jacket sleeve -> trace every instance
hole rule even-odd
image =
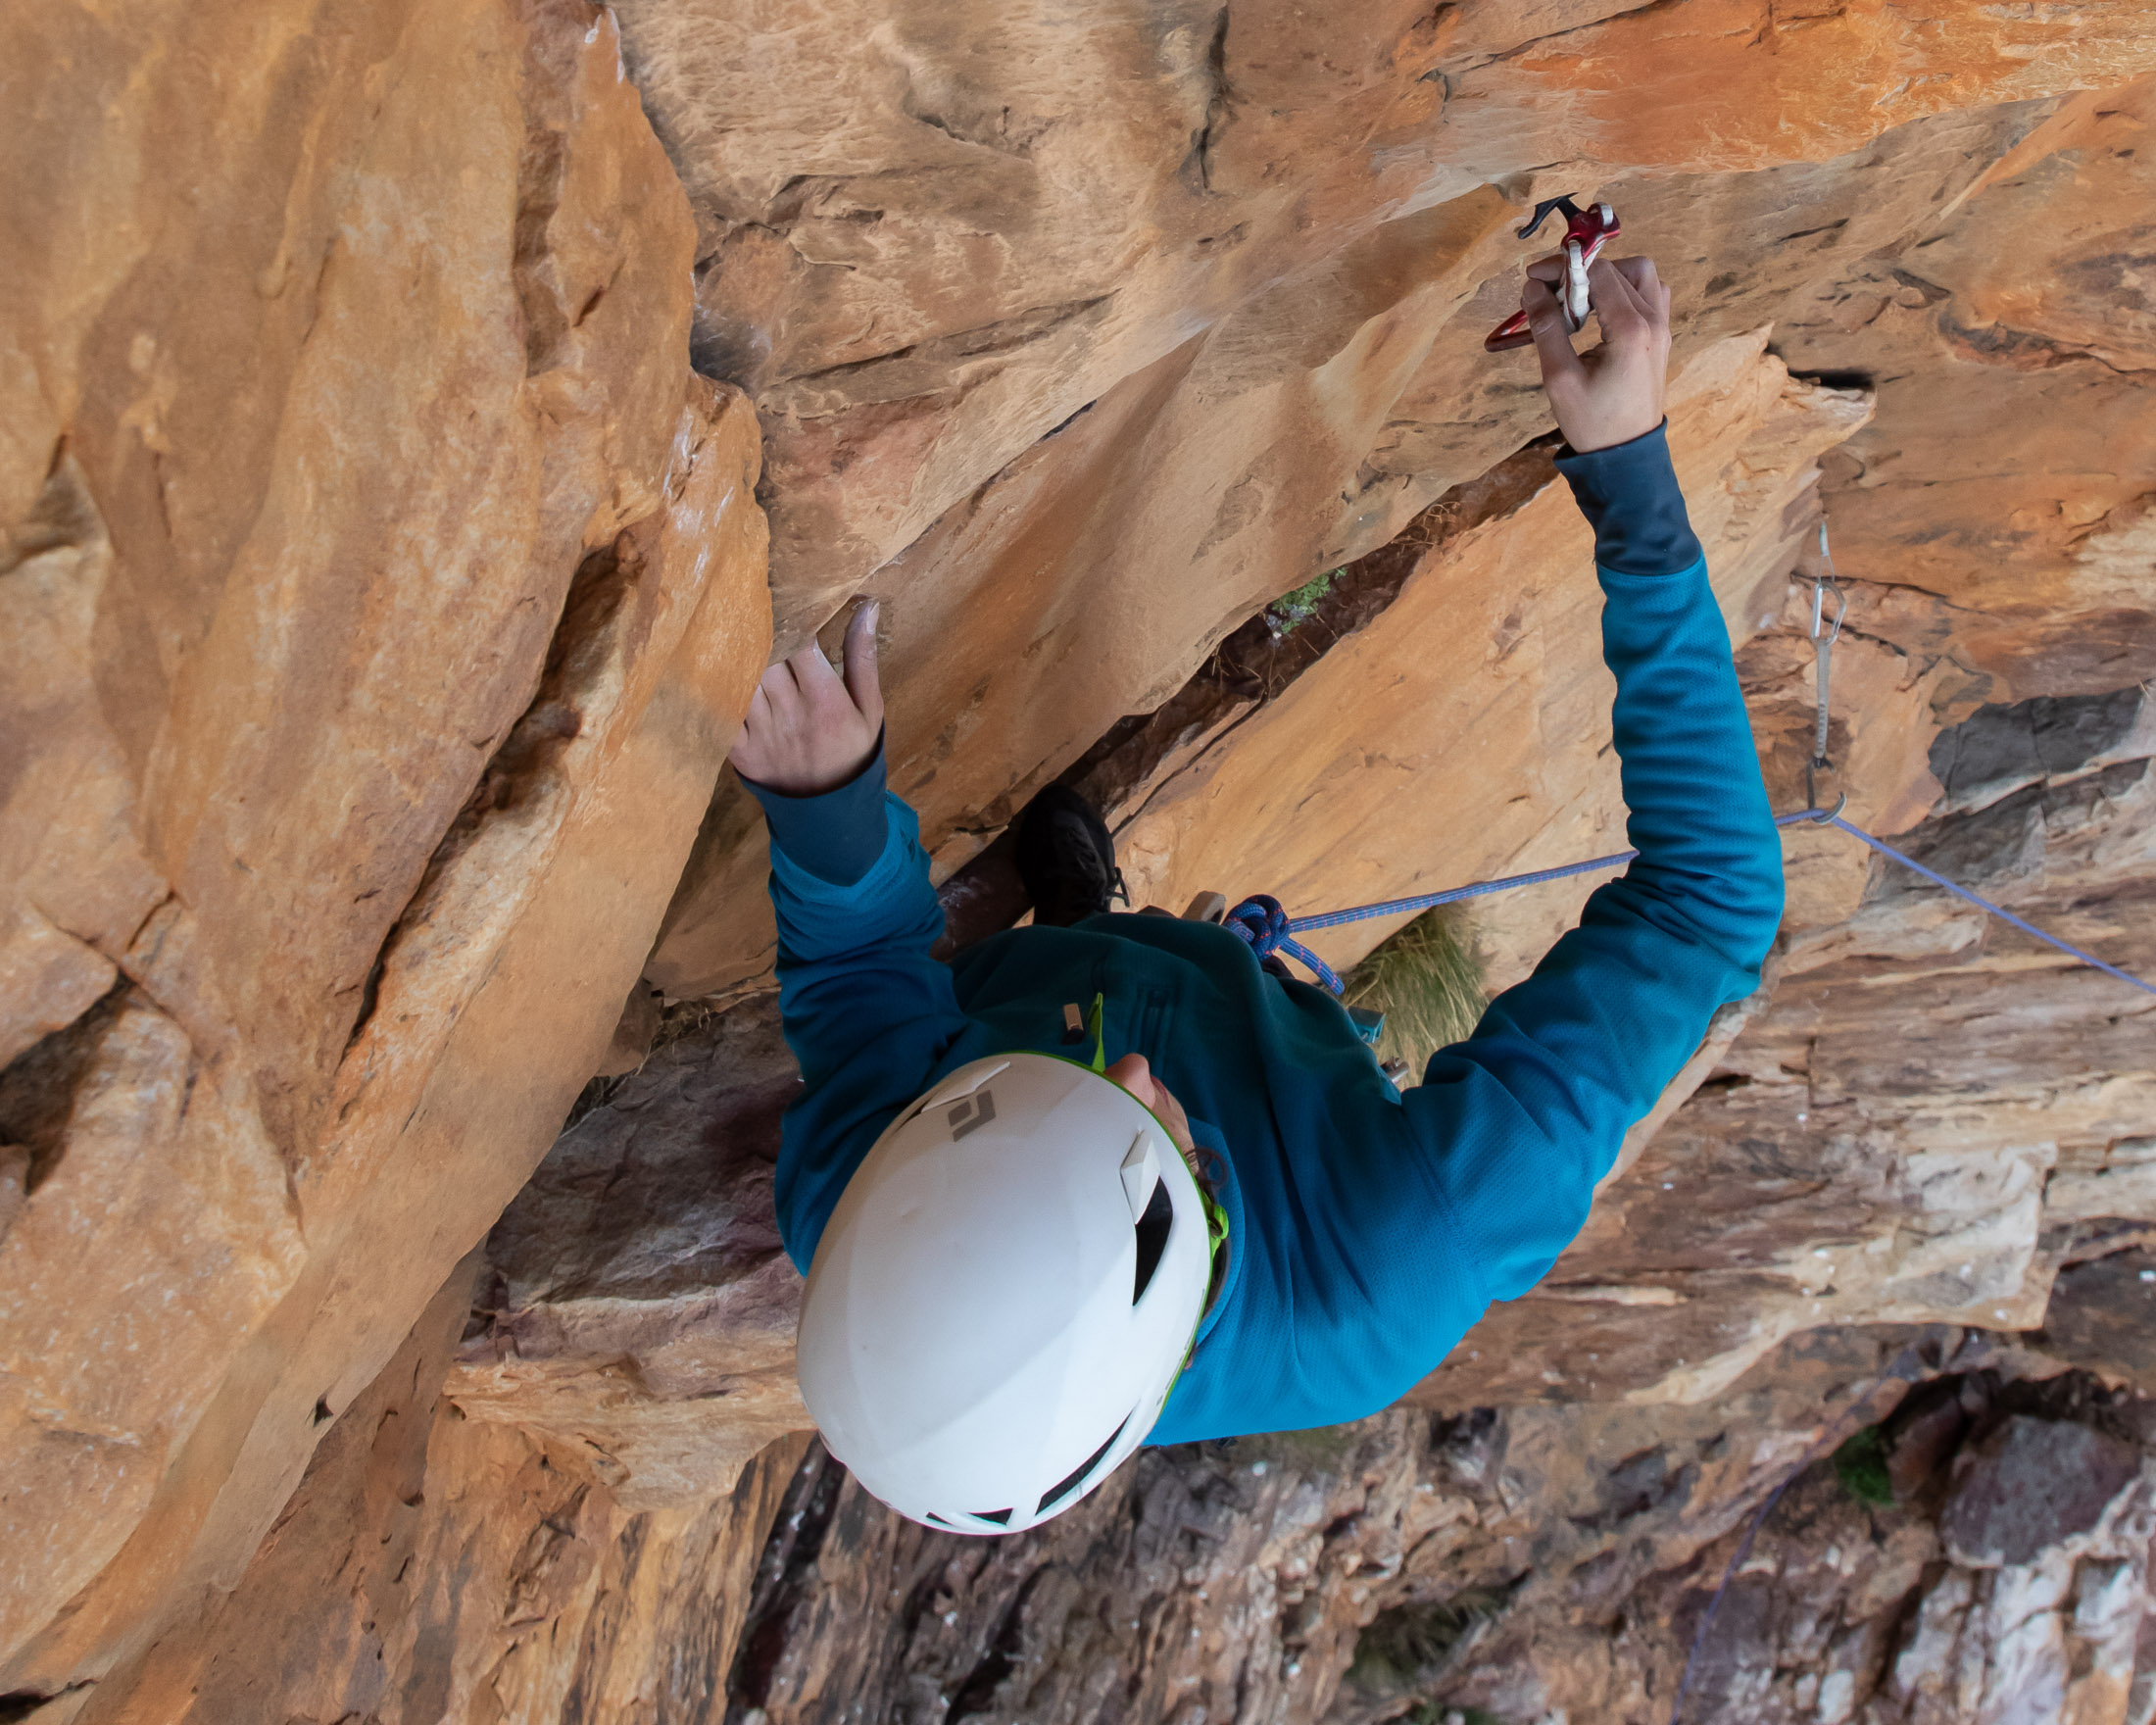
[[[818,799],[788,799],[774,810],[775,792],[748,786],[771,814],[771,891],[778,926],[777,969],[784,1035],[801,1067],[804,1089],[785,1113],[774,1184],[777,1221],[787,1252],[806,1274],[824,1225],[851,1176],[885,1126],[927,1085],[934,1068],[964,1030],[949,967],[929,955],[944,923],[912,810],[884,790],[880,756],[860,778]]]
[[[1515,1298],[1535,1284],[1585,1223],[1594,1186],[1611,1164],[1625,1135],[1697,1047],[1717,1007],[1753,991],[1779,924],[1783,899],[1781,853],[1724,624],[1686,516],[1661,430],[1613,449],[1558,460],[1595,532],[1605,661],[1616,677],[1613,728],[1636,861],[1588,899],[1578,926],[1559,940],[1530,977],[1493,1002],[1470,1040],[1434,1055],[1422,1084],[1401,1099],[1438,1201],[1472,1254],[1484,1300]]]

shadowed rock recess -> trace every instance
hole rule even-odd
[[[1402,1405],[1348,1427],[1146,1453],[1062,1519],[1007,1541],[940,1536],[883,1511],[812,1441],[792,1374],[800,1279],[778,1248],[769,1178],[796,1071],[777,1029],[761,821],[721,764],[759,670],[866,594],[884,599],[891,783],[919,810],[956,947],[1022,915],[1003,834],[1033,790],[1063,778],[1106,808],[1138,902],[1262,890],[1309,912],[1568,862],[1623,843],[1589,535],[1556,476],[1533,357],[1480,349],[1518,292],[1522,213],[1556,192],[1605,196],[1676,290],[1670,431],[1779,808],[1800,807],[1812,737],[1811,588],[1823,517],[1848,610],[1835,660],[1828,793],[1928,865],[2136,973],[2156,965],[2156,13],[2126,0],[2044,6],[1493,0],[891,8],[877,0],[270,0],[52,3],[0,23],[0,1722],[383,1725],[1659,1724],[2152,1725],[2156,1711],[2156,1004],[1818,827],[1788,831],[1788,913],[1760,994],[1724,1010],[1547,1279],[1489,1316]],[[1524,976],[1593,884],[1576,879],[1479,902],[1461,930],[1491,990]],[[1317,943],[1347,966],[1393,929],[1369,921]]]

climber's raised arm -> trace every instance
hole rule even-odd
[[[893,1114],[919,1092],[934,1066],[964,1029],[948,966],[929,957],[944,922],[910,809],[884,790],[883,710],[875,657],[875,605],[858,608],[848,628],[843,678],[814,642],[763,673],[730,759],[765,813],[770,835],[771,892],[778,922],[777,967],[784,1033],[802,1067],[805,1091],[788,1110],[775,1183],[778,1225],[788,1250],[805,1270],[816,1237],[856,1165]]]
[[[1560,940],[1529,978],[1494,1001],[1470,1041],[1440,1052],[1403,1103],[1427,1151],[1442,1202],[1468,1241],[1485,1299],[1513,1298],[1535,1283],[1584,1223],[1593,1189],[1635,1122],[1696,1048],[1717,1006],[1753,990],[1782,913],[1782,860],[1726,632],[1672,468],[1662,425],[1670,295],[1645,258],[1594,264],[1590,278],[1603,342],[1588,355],[1575,355],[1542,265],[1524,296],[1551,403],[1570,447],[1556,461],[1594,530],[1605,659],[1617,680],[1612,723],[1636,862],[1589,898],[1578,927]]]

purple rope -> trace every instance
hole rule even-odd
[[[1613,867],[1638,858],[1638,850],[1627,851],[1552,868],[1480,882],[1434,893],[1278,921],[1265,936],[1230,917],[1235,930],[1263,954],[1277,950],[1304,964],[1335,995],[1344,992],[1342,979],[1324,961],[1292,936],[1383,915],[1419,912],[1476,897]],[[1838,813],[1807,810],[1775,817],[1777,827],[1799,823],[1832,824],[1946,890],[2083,963],[2156,997],[2156,987],[2042,930],[1931,869],[1841,817]],[[1278,905],[1268,899],[1265,903],[1278,916]],[[1246,901],[1237,915],[1256,901]]]
[[[1290,933],[1300,933],[1397,912],[1422,911],[1487,894],[1536,884],[1615,866],[1637,858],[1637,850],[1626,851],[1558,867],[1467,885],[1449,890],[1291,919]]]
[[[1939,874],[1838,815],[1827,816],[1825,821],[1854,836],[1881,853],[1948,891],[2087,965],[2123,981],[2147,994],[2156,996],[2155,986],[2038,928]]]
[[[1294,918],[1286,925],[1291,935],[1395,913],[1416,912],[1514,888],[1535,885],[1620,865],[1638,858],[1637,849],[1628,850],[1561,866],[1480,882],[1435,893],[1388,901],[1341,911]],[[1818,818],[1806,812],[1777,817],[1777,826]],[[1284,941],[1281,948],[1299,960],[1303,955]]]

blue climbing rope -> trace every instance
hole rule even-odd
[[[1380,916],[1420,912],[1476,897],[1615,867],[1638,858],[1637,850],[1629,850],[1562,866],[1475,883],[1431,894],[1413,896],[1301,917],[1289,917],[1275,898],[1254,894],[1229,912],[1224,924],[1250,945],[1260,959],[1279,953],[1303,964],[1336,996],[1345,990],[1341,977],[1326,961],[1294,937],[1304,933]],[[2076,960],[2154,996],[2155,986],[2050,934],[1939,874],[1841,817],[1838,804],[1834,811],[1811,809],[1776,817],[1777,826],[1804,823],[1832,825],[1859,839],[1887,858]]]
[[[1786,824],[1794,819],[1812,818],[1849,833],[1886,857],[1970,903],[2087,965],[2123,981],[2143,992],[2156,996],[2155,986],[2034,925],[1939,874],[1841,817],[1838,813],[1800,814],[1782,817],[1778,824]]]
[[[1638,857],[1636,849],[1548,869],[1476,883],[1444,891],[1289,919],[1278,901],[1266,895],[1255,895],[1229,911],[1224,924],[1246,941],[1261,959],[1278,952],[1298,961],[1335,994],[1343,992],[1344,982],[1328,963],[1293,937],[1305,932],[1395,913],[1415,912],[1479,896],[1550,881],[1617,866]]]

